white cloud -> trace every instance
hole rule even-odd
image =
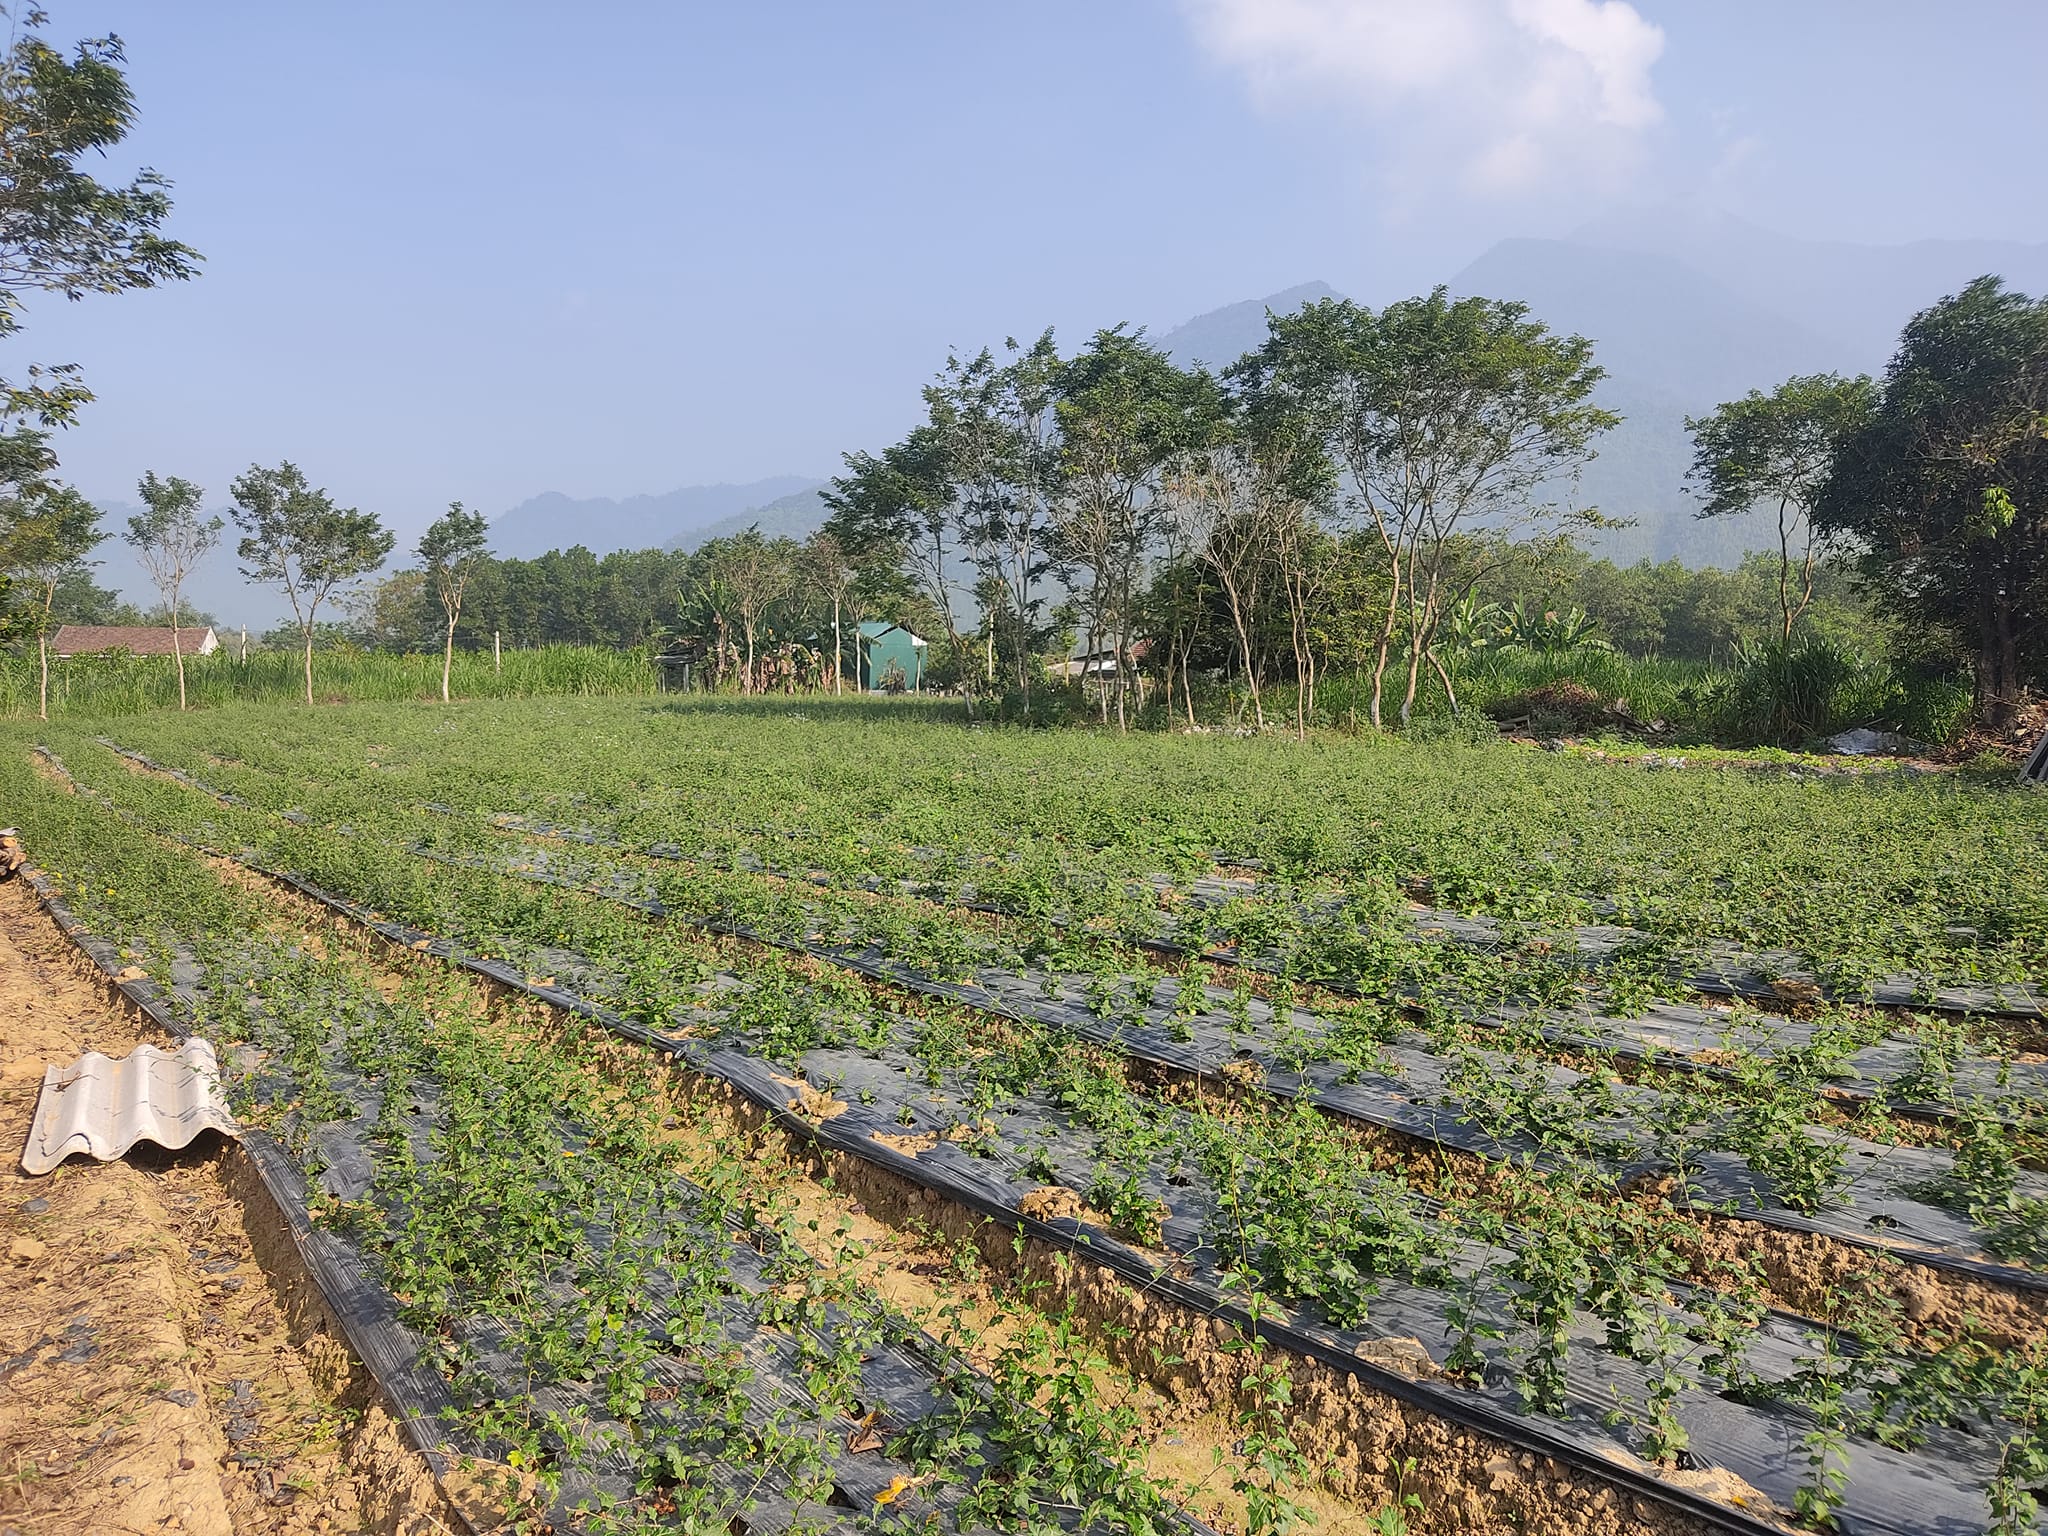
[[[1471,192],[1492,196],[1525,195],[1563,184],[1615,184],[1640,162],[1646,133],[1663,118],[1650,75],[1665,36],[1624,0],[1181,0],[1199,40],[1212,55],[1243,74],[1262,103],[1282,108],[1312,97],[1380,119],[1396,130],[1397,147],[1391,168],[1401,179],[1453,177]]]

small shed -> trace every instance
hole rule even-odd
[[[900,624],[881,621],[865,621],[859,625],[858,686],[865,691],[893,691],[920,692],[928,653],[928,642]]]
[[[132,626],[99,626],[65,624],[59,627],[50,648],[58,659],[97,654],[125,653],[140,656],[170,656],[179,651],[186,657],[212,655],[220,645],[212,627],[174,631],[168,627]]]

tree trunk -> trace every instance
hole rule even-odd
[[[452,648],[457,619],[456,610],[450,610],[444,642],[444,662],[441,692],[444,704],[450,703],[450,683],[452,668]]]
[[[48,721],[49,665],[47,633],[39,633],[40,682],[39,687],[39,720]]]
[[[1384,676],[1389,660],[1393,634],[1396,626],[1402,592],[1399,555],[1390,557],[1389,570],[1391,585],[1383,628],[1375,646],[1375,660],[1368,714],[1371,725],[1377,731],[1383,728],[1382,711]]]
[[[1434,650],[1430,649],[1425,653],[1428,660],[1444,686],[1452,715],[1455,719],[1459,712],[1459,705],[1451,675]]]
[[[1781,558],[1779,578],[1779,590],[1782,618],[1781,641],[1788,645],[1792,634],[1795,616],[1790,590],[1791,572],[1790,547],[1790,531],[1787,519],[1788,499],[1781,497],[1778,509],[1778,526]]]
[[[313,631],[310,622],[303,633],[303,665],[305,702],[309,707],[314,704],[312,659],[313,655]]]
[[[835,593],[833,621],[834,641],[834,696],[843,695],[841,635],[841,603],[839,595]]]
[[[1251,641],[1241,602],[1234,583],[1226,581],[1226,592],[1230,602],[1234,627],[1238,636],[1242,661],[1251,697],[1256,724],[1262,729],[1264,724],[1262,708]]]
[[[174,661],[178,686],[179,709],[183,713],[187,708],[186,680],[178,620],[178,605],[174,596],[171,611],[171,627],[173,638]]]

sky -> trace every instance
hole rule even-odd
[[[1760,0],[1044,0],[1027,5],[760,0],[749,3],[257,3],[48,0],[53,41],[116,32],[126,44],[139,120],[106,173],[150,165],[174,182],[172,232],[206,257],[198,280],[149,293],[32,303],[12,364],[78,362],[98,399],[59,445],[69,477],[95,499],[130,502],[145,469],[200,481],[218,502],[242,468],[283,459],[410,537],[454,498],[493,515],[541,491],[615,497],[786,473],[831,474],[846,449],[881,447],[905,430],[944,355],[1055,326],[1068,342],[1120,320],[1164,330],[1199,312],[1317,278],[1373,302],[1429,289],[1505,236],[1559,236],[1609,208],[1649,202],[1724,210],[1786,234],[1879,243],[1952,236],[2048,241],[2039,156],[2048,112],[2033,72],[2048,52],[2048,6]]]

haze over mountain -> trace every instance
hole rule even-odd
[[[551,490],[529,499],[490,521],[492,553],[508,558],[531,558],[550,550],[579,544],[600,556],[618,550],[649,548],[671,543],[686,533],[821,484],[816,478],[782,475],[748,483],[687,486],[661,494],[646,494],[619,500],[607,498],[575,499]]]
[[[1790,239],[1729,217],[1665,208],[1639,208],[1612,213],[1559,239],[1502,239],[1445,281],[1454,293],[1523,300],[1550,327],[1588,335],[1609,375],[1598,397],[1626,418],[1604,437],[1577,490],[1578,499],[1635,525],[1597,537],[1594,547],[1618,560],[1677,558],[1693,564],[1728,564],[1773,540],[1768,516],[1700,522],[1683,479],[1692,454],[1684,421],[1752,388],[1767,388],[1793,373],[1879,371],[1910,314],[1990,270],[2025,292],[2048,291],[2048,245],[1987,241],[1926,241],[1891,247]],[[766,533],[802,538],[824,522],[823,479],[787,473],[742,484],[697,485],[621,499],[536,495],[492,519],[492,547],[499,555],[526,557],[579,543],[597,553],[659,545],[687,549],[758,523]],[[1222,368],[1264,339],[1266,310],[1285,312],[1338,293],[1329,283],[1313,281],[1219,308],[1150,334],[1180,362]],[[281,596],[244,585],[235,571],[232,531],[192,584],[192,601],[230,623],[266,627],[287,614]],[[141,604],[154,598],[126,548],[110,538],[97,579]],[[133,508],[109,504],[108,529],[117,531]],[[1399,295],[1358,295],[1382,304]],[[407,537],[393,563],[406,564]]]
[[[1496,243],[1446,281],[1453,294],[1523,300],[1551,328],[1589,336],[1608,375],[1597,397],[1625,420],[1603,438],[1577,489],[1579,500],[1635,524],[1588,540],[1616,561],[1677,558],[1691,564],[1733,564],[1745,549],[1771,547],[1775,521],[1767,514],[1701,523],[1683,480],[1693,451],[1683,422],[1754,388],[1766,389],[1798,372],[1880,372],[1909,316],[1988,271],[2025,292],[2048,290],[2048,246],[1986,241],[1930,241],[1892,247],[1793,240],[1731,218],[1670,209],[1638,209],[1614,213],[1561,239],[1508,239]],[[1267,307],[1283,312],[1335,291],[1319,281],[1205,314],[1157,337],[1178,360],[1220,367],[1263,340]]]

